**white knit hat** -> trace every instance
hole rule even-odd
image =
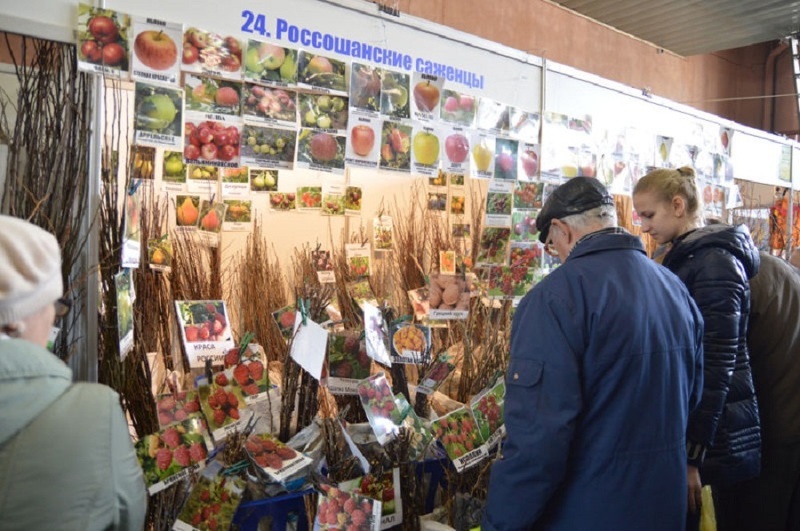
[[[61,277],[61,255],[58,242],[53,235],[33,224],[21,219],[0,214],[0,325],[15,323],[54,302],[63,295],[63,285]]]

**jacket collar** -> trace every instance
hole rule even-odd
[[[624,229],[619,227],[613,227],[604,229],[587,234],[580,238],[567,258],[569,260],[597,252],[601,252],[611,250],[636,250],[646,255],[644,247],[639,238],[632,235]]]

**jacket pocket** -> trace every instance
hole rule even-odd
[[[537,360],[525,359],[518,359],[512,358],[510,361],[507,376],[507,385],[512,385],[524,387],[532,387],[536,385],[541,381],[543,369],[543,362]]]

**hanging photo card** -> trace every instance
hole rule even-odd
[[[432,320],[466,320],[469,314],[470,296],[469,286],[465,279],[462,275],[433,273],[429,275],[429,310],[428,317]]]
[[[269,208],[273,211],[294,211],[296,208],[296,193],[292,192],[269,192],[270,200]]]
[[[346,136],[306,128],[302,128],[298,136],[296,168],[301,168],[333,173],[340,175],[344,175],[344,164]]]
[[[496,140],[494,136],[478,131],[472,132],[469,172],[470,177],[480,179],[489,179],[494,176],[495,148]]]
[[[412,165],[411,169],[412,173],[429,176],[434,176],[438,174],[439,168],[439,160],[441,151],[440,146],[440,140],[438,130],[433,124],[422,124],[416,125],[413,131],[412,150]]]
[[[174,524],[172,529],[176,531],[190,531],[212,529],[226,529],[230,528],[246,487],[245,482],[237,476],[222,475],[222,463],[213,460],[204,470],[193,487]]]
[[[186,121],[184,128],[184,156],[185,162],[189,163],[222,167],[237,167],[244,164],[239,162],[239,156],[241,132],[241,118],[225,115],[206,115],[215,117],[213,119],[203,120]]]
[[[341,333],[332,333],[329,337],[327,358],[328,366],[328,388],[333,395],[356,395],[359,381],[370,376],[371,358],[367,355],[366,341],[360,340],[357,332],[348,331]]]
[[[128,35],[131,23],[129,14],[107,9],[96,8],[89,4],[78,3],[77,35],[78,67],[80,71],[117,78],[127,79],[129,62],[128,41]]]
[[[318,249],[311,251],[311,256],[318,279],[320,283],[334,283],[335,281],[334,265],[333,258],[329,250]]]
[[[228,324],[228,314],[224,301],[216,300],[206,300],[204,301],[175,301],[178,323],[187,356],[191,368],[205,368],[205,361],[211,359],[213,364],[221,364],[225,353],[235,345]]]
[[[417,387],[417,392],[427,395],[431,394],[437,390],[455,368],[451,357],[445,352],[435,360],[424,374],[421,379],[420,383]]]
[[[506,258],[508,254],[508,248],[510,237],[511,229],[507,227],[484,227],[481,233],[477,261],[477,265],[486,264],[501,264],[506,262]]]
[[[242,112],[245,123],[268,125],[275,125],[283,127],[294,127],[297,122],[297,93],[291,90],[282,88],[271,88],[249,83],[244,83],[242,97]]]
[[[217,377],[214,382],[198,386],[199,402],[214,441],[218,444],[224,440],[227,434],[235,430],[240,431],[249,421],[252,413],[247,407],[242,389],[232,381]]]
[[[456,272],[456,252],[452,250],[439,250],[439,272],[443,275],[454,275]]]
[[[433,433],[428,429],[429,423],[427,420],[423,423],[422,421],[406,398],[404,394],[400,393],[395,396],[395,403],[400,415],[401,421],[400,426],[405,428],[410,435],[409,440],[409,456],[411,460],[423,460],[427,450],[433,439]]]
[[[194,27],[187,27],[183,34],[183,48],[181,69],[185,72],[208,75],[231,80],[238,81],[242,80],[242,43],[233,36],[226,36]]]
[[[529,143],[538,144],[539,138],[541,117],[539,113],[529,112],[516,107],[510,107],[510,125],[509,132],[510,136],[522,142]]]
[[[278,171],[261,168],[248,167],[249,173],[250,192],[258,194],[277,191],[278,187]]]
[[[395,436],[399,432],[400,413],[396,405],[390,384],[382,372],[361,381],[357,387],[357,391],[371,427],[379,444],[383,445]]]
[[[444,78],[442,77],[418,72],[413,72],[411,79],[411,93],[412,97],[411,114],[411,118],[415,120],[430,122],[438,119],[440,113],[441,97],[441,93],[444,82]]]
[[[213,202],[206,200],[202,200],[200,206],[200,219],[198,227],[198,235],[201,241],[212,247],[219,246],[220,236],[226,215],[228,205],[226,203],[217,201]]]
[[[448,196],[447,192],[429,192],[428,197],[427,206],[429,211],[434,212],[446,212],[447,208],[447,204]]]
[[[176,214],[175,219],[177,229],[185,231],[195,231],[199,220],[200,206],[201,199],[199,195],[187,195],[179,194],[175,196],[174,206]]]
[[[133,290],[131,269],[124,269],[114,276],[117,298],[117,326],[119,337],[119,350],[120,360],[124,360],[127,355],[133,348],[134,332],[133,305]]]
[[[380,530],[390,529],[401,524],[403,519],[400,473],[400,469],[396,467],[378,476],[368,475],[340,482],[338,486],[340,490],[361,495],[373,500],[381,501],[380,524]],[[366,521],[365,523],[357,529],[366,529]]]
[[[383,215],[373,219],[373,238],[374,246],[376,251],[391,251],[393,248],[393,222],[391,216]]]
[[[351,110],[364,115],[377,117],[380,110],[381,92],[381,82],[383,75],[383,70],[379,67],[353,62],[351,66],[349,93]]]
[[[492,180],[489,184],[487,195],[485,213],[486,211],[485,225],[488,227],[509,227],[511,224],[511,216],[513,201],[513,196],[512,191],[515,181],[504,181]]]
[[[207,432],[204,419],[194,416],[174,425],[169,426],[154,434],[144,436],[134,446],[150,496],[161,491],[205,467],[209,449],[213,447]]]
[[[242,132],[241,159],[241,165],[273,169],[292,169],[294,164],[297,141],[297,131],[293,129],[288,129],[273,127],[266,127],[251,125],[245,125]]]
[[[178,88],[172,88],[137,82],[135,86],[134,104],[135,108],[134,141],[135,145],[145,145],[180,149],[183,144],[183,133],[182,129],[183,117],[183,91]]]
[[[515,182],[513,190],[513,208],[516,210],[530,210],[542,208],[543,202],[543,196],[544,184],[537,182]]]
[[[519,144],[518,157],[518,164],[517,175],[519,180],[528,181],[537,181],[539,178],[539,172],[540,148],[539,144],[525,143],[524,142]]]
[[[125,195],[123,223],[124,227],[121,254],[121,267],[126,268],[138,268],[140,264],[141,252],[141,239],[142,235],[141,226],[142,203],[145,197],[151,196],[152,181],[133,180]]]
[[[469,172],[470,149],[470,136],[471,132],[461,127],[453,127],[448,129],[443,133],[444,155],[442,158],[442,167],[445,172],[453,174],[465,174]]]
[[[558,113],[546,112],[543,117],[542,125],[541,166],[541,179],[546,182],[560,183],[565,180],[579,175],[579,164],[578,155],[583,146],[593,145],[592,136],[592,121],[589,115],[577,118]]]
[[[320,531],[338,531],[348,529],[363,531],[379,531],[381,523],[381,501],[365,497],[355,493],[349,493],[334,487],[324,485],[318,499],[316,518],[313,528]],[[349,512],[346,508],[350,508]]]
[[[288,340],[293,336],[296,317],[296,311],[294,305],[288,305],[273,312],[272,315],[283,338]]]
[[[671,167],[670,160],[670,156],[674,139],[673,138],[660,135],[656,135],[656,151],[655,149],[656,156],[654,163],[657,167],[667,168]]]
[[[279,45],[253,39],[248,39],[246,43],[246,50],[244,58],[244,78],[249,81],[283,87],[296,85],[297,79],[298,51],[294,49],[283,47]]]
[[[367,354],[373,359],[379,363],[391,367],[391,359],[388,346],[389,340],[388,329],[386,325],[382,314],[379,308],[372,302],[364,301],[359,306],[362,310],[364,314],[364,319],[366,346]]]
[[[187,165],[188,171],[187,188],[190,193],[196,193],[203,194],[209,197],[217,193],[220,173],[220,168],[212,165],[192,164]]]
[[[428,179],[428,183],[430,187],[437,188],[443,188],[439,191],[447,191],[443,189],[447,186],[447,175],[443,170],[439,169],[435,176],[430,176]]]
[[[371,275],[371,248],[369,244],[350,243],[345,245],[345,250],[346,258],[350,275],[355,278],[365,277]]]
[[[401,120],[410,118],[410,78],[408,74],[400,72],[388,70],[384,70],[381,82],[380,114],[394,120]]]
[[[166,150],[163,155],[162,170],[162,190],[177,192],[186,192],[187,166],[183,161],[183,152],[179,151],[172,151]]]
[[[444,89],[442,94],[442,104],[440,108],[440,117],[443,121],[465,127],[470,127],[474,124],[477,107],[477,98],[473,96],[456,92],[448,89]]]
[[[294,338],[291,345],[290,356],[315,379],[320,380],[322,376],[322,372],[327,350],[328,330],[308,318],[304,324],[302,318],[298,313],[294,323]]]
[[[322,186],[304,186],[296,188],[297,196],[297,209],[303,211],[319,211],[322,207]]]
[[[543,244],[537,241],[533,242],[511,242],[510,258],[509,262],[511,267],[518,267],[537,268],[541,267],[541,262],[543,253]]]
[[[342,184],[338,184],[326,183],[322,189],[322,206],[321,211],[322,215],[333,216],[344,216],[345,212],[345,191],[346,187]]]
[[[538,215],[538,210],[518,210],[514,209],[512,213],[511,221],[512,225],[511,242],[531,242],[538,241],[539,232],[536,227],[536,218]]]
[[[453,238],[458,239],[470,238],[470,224],[466,223],[453,223],[451,227],[451,234]]]
[[[408,291],[407,293],[414,317],[415,321],[419,322],[423,322],[427,320],[430,308],[429,299],[429,291],[427,287],[423,287]]]
[[[392,363],[409,364],[427,364],[430,360],[431,340],[429,327],[406,322],[393,324],[390,328]]]
[[[269,433],[254,433],[249,435],[245,441],[244,446],[251,461],[255,463],[272,481],[282,483],[293,477],[306,468],[312,463],[312,459],[288,446]]]
[[[362,208],[362,202],[363,192],[361,187],[353,186],[347,186],[345,194],[345,215],[360,215]]]
[[[224,198],[242,198],[249,197],[250,192],[249,171],[247,167],[238,167],[236,168],[225,168],[220,171],[221,175],[221,193]]]
[[[334,96],[327,94],[313,94],[302,92],[298,94],[298,109],[301,125],[306,128],[315,129],[335,133],[339,135],[345,134],[348,124],[348,98],[343,96]]]
[[[435,437],[442,443],[448,456],[459,473],[476,465],[488,456],[488,449],[484,446],[471,411],[464,406],[432,422],[431,427]]]
[[[495,134],[499,134],[508,135],[510,126],[510,106],[487,98],[480,98],[478,104],[475,125],[476,128]]]
[[[502,433],[498,437],[498,432],[502,430],[504,422],[504,409],[505,383],[503,379],[499,378],[495,384],[479,393],[470,400],[469,406],[476,423],[479,434],[483,441],[499,441],[502,437]]]
[[[464,216],[466,213],[466,196],[461,194],[450,194],[450,207],[449,211],[451,215],[456,216]]]
[[[187,115],[191,118],[197,120],[213,120],[215,115],[241,116],[242,83],[210,77],[185,74],[184,79],[185,102]]]
[[[346,164],[360,167],[375,168],[378,162],[379,155],[381,151],[381,144],[375,140],[380,136],[381,126],[380,118],[351,114],[349,122],[349,133],[348,131],[345,159]]]
[[[158,414],[159,429],[162,429],[175,423],[182,422],[191,417],[200,417],[201,413],[199,399],[197,392],[193,390],[191,391],[181,391],[173,393],[161,394],[156,399],[156,403]]]
[[[524,266],[513,267],[503,266],[495,266],[488,269],[488,297],[496,299],[519,300],[533,287],[533,270]]]
[[[730,157],[731,153],[731,143],[734,131],[731,127],[720,126],[719,135],[719,146],[721,149],[723,154]]]
[[[319,92],[326,92],[343,96],[347,96],[347,82],[349,78],[348,63],[301,49],[298,60],[297,81],[299,86]]]
[[[412,127],[398,122],[384,121],[382,125],[381,134],[381,140],[379,168],[392,171],[409,172],[411,160],[411,141]]]
[[[136,81],[153,82],[167,84],[177,87],[179,83],[180,65],[178,43],[182,43],[182,24],[141,17],[134,17],[132,26],[133,42],[131,57],[131,76]]]
[[[225,215],[222,230],[229,232],[233,232],[252,231],[253,221],[253,208],[251,200],[237,199],[225,199],[221,202],[225,205]]]
[[[496,138],[494,158],[495,158],[494,175],[494,179],[517,180],[518,150],[518,142],[514,140],[502,138]]]
[[[173,251],[172,242],[165,235],[158,239],[150,239],[148,242],[148,261],[150,268],[155,271],[165,272],[170,272],[173,258]]]

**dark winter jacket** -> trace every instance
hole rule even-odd
[[[800,442],[800,271],[783,260],[762,252],[759,273],[750,280],[751,306],[748,341],[754,382],[759,408],[764,445],[784,445]]]
[[[711,225],[690,232],[677,239],[662,263],[677,275],[688,288],[703,316],[705,331],[703,338],[704,360],[704,388],[700,405],[691,414],[687,431],[687,444],[690,464],[701,466],[701,478],[704,484],[727,485],[757,476],[760,470],[760,434],[758,410],[752,379],[746,339],[750,304],[749,279],[756,275],[761,261],[746,226]]]
[[[689,413],[699,400],[702,383],[702,317],[681,281],[647,257],[639,239],[628,234],[601,233],[579,242],[563,265],[544,278],[522,300],[514,316],[511,335],[511,355],[506,377],[505,422],[507,433],[501,456],[492,466],[483,530],[626,530],[671,531],[684,528],[686,508],[686,465],[685,428]]]

